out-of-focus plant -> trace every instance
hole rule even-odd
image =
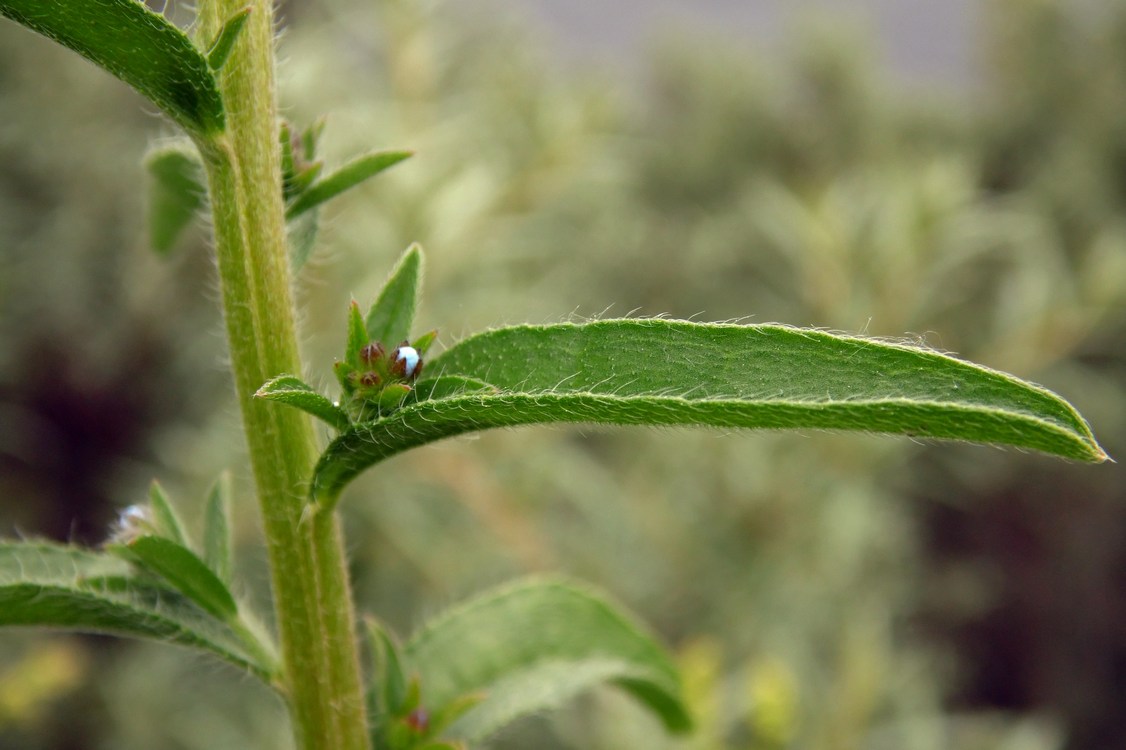
[[[597,323],[586,326],[564,326],[514,329],[472,338],[439,357],[436,362],[425,363],[420,377],[417,371],[418,363],[411,357],[425,347],[423,341],[416,341],[413,345],[395,346],[407,333],[413,306],[419,255],[415,253],[406,256],[399,273],[393,276],[391,284],[366,318],[360,317],[358,311],[353,313],[353,320],[360,320],[351,326],[342,369],[338,372],[346,398],[338,404],[318,396],[313,390],[294,378],[276,379],[266,388],[258,392],[263,396],[290,403],[323,418],[342,434],[323,456],[313,479],[313,504],[305,515],[314,519],[318,517],[317,504],[331,506],[344,482],[370,462],[378,460],[410,444],[469,429],[479,429],[486,426],[518,423],[526,421],[558,420],[643,422],[656,423],[672,423],[688,420],[735,426],[742,424],[736,416],[737,408],[723,407],[729,416],[723,419],[687,412],[679,414],[669,410],[670,406],[679,407],[684,400],[705,396],[704,408],[708,408],[717,395],[733,395],[732,389],[742,375],[732,378],[732,373],[746,370],[746,363],[752,352],[733,349],[725,342],[721,347],[719,339],[727,336],[725,329],[694,326],[682,327],[661,323],[654,328],[634,322],[619,322]],[[887,299],[897,292],[902,296],[909,296],[911,284],[898,285],[886,265],[890,265],[901,271],[895,264],[903,261],[902,254],[896,251],[896,243],[912,239],[910,231],[905,233],[895,230],[895,222],[902,217],[902,204],[890,199],[893,192],[899,192],[902,187],[914,188],[912,169],[906,169],[899,176],[888,180],[887,196],[883,194],[879,183],[867,194],[861,189],[859,200],[853,198],[854,187],[863,187],[867,181],[859,177],[855,180],[845,180],[834,193],[832,188],[795,184],[772,185],[769,181],[754,181],[748,193],[742,199],[745,203],[734,202],[738,214],[741,205],[753,205],[759,210],[747,236],[761,236],[775,241],[776,252],[788,262],[764,262],[764,271],[774,267],[783,267],[799,272],[797,278],[810,281],[816,291],[807,297],[810,305],[824,304],[822,312],[846,310],[844,314],[864,314],[866,304],[863,297],[856,301],[850,287],[839,289],[839,269],[852,267],[851,253],[861,256],[860,246],[865,239],[869,224],[880,225],[880,217],[887,217],[886,223],[891,225],[891,231],[881,238],[884,256],[865,259],[872,264],[875,277],[872,284],[871,297],[892,305],[888,308],[899,316],[906,303],[901,300]],[[541,119],[533,118],[525,124],[506,115],[499,124],[510,127],[523,125],[527,128],[523,132],[518,128],[513,138],[492,136],[506,145],[498,149],[502,155],[514,157],[512,163],[499,160],[501,167],[491,166],[486,159],[473,163],[473,167],[483,168],[486,172],[474,174],[474,168],[465,169],[459,174],[439,174],[433,183],[414,195],[420,198],[414,206],[415,212],[403,211],[408,220],[403,223],[409,233],[412,222],[425,227],[442,227],[448,215],[451,219],[448,226],[472,228],[483,217],[508,213],[517,214],[527,206],[528,194],[538,186],[536,176],[552,173],[553,158],[552,146],[560,146],[564,154],[560,161],[567,163],[565,147],[569,141],[558,132],[547,128],[545,133],[540,130],[546,121],[548,125],[560,123],[554,114],[543,114]],[[747,684],[751,686],[749,691],[757,703],[746,712],[737,712],[730,715],[749,722],[752,732],[759,742],[784,741],[792,736],[793,728],[786,726],[785,713],[798,710],[792,707],[798,700],[792,693],[793,670],[783,662],[765,660],[761,664],[748,666]],[[425,30],[400,26],[390,23],[389,41],[393,51],[391,70],[393,79],[400,88],[397,92],[402,105],[404,119],[415,126],[438,122],[436,112],[427,105],[433,105],[436,91],[427,88],[427,84],[434,85],[435,81],[427,78],[427,74],[434,72],[428,69],[426,62],[437,64],[441,56],[436,55],[428,60],[420,50],[411,45],[425,42]],[[128,556],[131,562],[158,574],[166,585],[171,585],[212,615],[225,619],[232,614],[230,598],[201,571],[194,568],[192,563],[184,563],[195,572],[187,576],[181,565],[175,570],[162,569],[168,559],[178,556],[186,560],[182,553],[174,552],[166,542],[146,540],[181,536],[174,523],[165,523],[162,534],[142,535],[146,541],[130,544],[134,549]],[[864,716],[872,710],[864,697],[873,683],[871,654],[864,655],[874,642],[879,642],[879,638],[873,638],[871,633],[881,631],[881,622],[878,616],[875,622],[856,624],[855,628],[850,627],[842,640],[841,660],[846,667],[855,653],[862,654],[855,658],[855,670],[844,670],[844,675],[854,675],[840,686],[842,692],[853,699],[842,705],[842,713],[835,727],[831,726],[827,729],[843,737],[855,732],[857,727],[865,723]],[[316,174],[319,169],[315,144],[316,129],[310,129],[306,137],[292,142],[287,138],[282,138],[281,161],[292,214],[299,213],[291,207],[300,204],[300,196],[311,191],[313,187],[331,181]],[[590,458],[578,450],[571,461],[565,453],[544,461],[542,468],[546,477],[556,477],[561,487],[566,486],[592,467]],[[382,695],[377,689],[373,695],[376,700],[371,709],[378,718],[381,710],[386,711],[387,700],[394,701],[395,670],[389,668],[393,651],[387,650],[386,642],[376,631],[373,637],[373,651],[378,654],[383,648],[384,660],[377,662],[381,665],[376,671],[384,677]],[[638,352],[639,356],[646,351],[651,352],[645,356],[668,360],[668,366],[657,381],[643,382],[649,377],[657,373],[656,369],[650,372],[636,364],[630,365],[615,380],[616,368],[623,367],[631,348],[643,341],[653,349],[647,350],[643,347]],[[707,279],[713,278],[710,267],[696,267],[679,279],[657,277],[658,289],[688,290],[706,288]],[[700,489],[691,469],[682,469],[681,488],[662,488],[669,499],[676,500],[681,507],[666,509],[675,513],[684,511],[683,505],[688,503],[686,498],[700,494]],[[549,261],[526,256],[517,259],[525,264],[524,273],[530,275],[533,281],[532,287],[550,285]],[[440,487],[443,481],[460,493],[466,491],[463,482],[466,472],[464,467],[453,466],[442,468],[440,458],[433,469]],[[909,352],[914,350],[897,347],[887,348],[871,340],[864,340],[854,353],[842,352],[847,368],[855,365],[857,356],[867,352]],[[299,262],[305,258],[312,232],[310,226],[291,225],[291,245],[301,251],[295,256]],[[686,334],[702,336],[701,340],[711,337],[711,343],[697,354],[679,344],[661,343],[661,337],[672,336],[669,342]],[[413,741],[409,732],[404,740],[401,729],[392,730],[376,721],[376,740],[394,745]],[[413,706],[409,691],[403,702],[397,706],[405,718],[407,729],[417,732],[422,719]],[[719,226],[711,228],[718,245],[743,235],[742,228],[737,222],[724,228],[721,212]],[[913,200],[908,201],[910,207],[905,213],[918,212],[922,224],[929,220],[931,208],[924,188],[916,206]],[[562,675],[553,673],[544,665],[539,666],[547,671],[522,675],[521,679],[529,680],[535,677],[538,684],[550,684],[550,680],[558,680],[556,684],[567,685]],[[487,703],[475,714],[471,711],[467,716],[477,716],[467,725],[492,729],[496,723],[490,723],[490,710]],[[227,622],[235,633],[253,645],[257,637],[252,631],[258,629],[252,625]],[[626,254],[618,258],[625,264],[618,267],[644,268],[645,245],[633,245],[637,254],[636,265]],[[640,181],[640,189],[636,197],[628,191],[624,193],[626,200],[638,200],[643,206],[648,199],[644,192],[654,183],[646,179]],[[843,559],[830,548],[825,550],[819,561],[829,568],[841,565]],[[914,423],[909,427],[903,425],[904,430],[921,434],[942,435],[941,431],[935,431],[933,425]],[[836,345],[829,342],[847,341],[808,332],[802,338],[814,337],[815,351],[823,345]],[[670,625],[670,630],[683,632],[693,626],[692,619],[674,616],[675,623],[660,623]],[[578,680],[582,684],[613,672],[600,672],[597,665],[590,665],[585,673],[590,677]],[[173,175],[174,179],[160,183],[175,193],[175,181],[185,176],[183,171],[170,170],[163,173]],[[940,186],[950,181],[948,170],[938,163],[935,180]],[[519,696],[521,685],[517,683],[512,685],[494,685],[495,692],[504,695],[506,690]],[[480,274],[482,266],[479,260],[465,263],[462,274]],[[754,424],[787,424],[785,414],[772,417],[764,411],[764,417],[753,417],[752,420],[780,418],[781,422],[759,421]],[[601,285],[625,281],[611,274],[595,274]],[[777,466],[764,466],[764,475],[786,476],[785,468]],[[765,395],[761,381],[746,394],[752,401]],[[739,329],[745,331],[754,331],[760,334],[776,331],[785,339],[785,330],[769,327]],[[180,111],[178,101],[172,96],[172,116],[182,120],[191,114]],[[450,189],[446,200],[436,200],[433,194],[436,188],[447,188],[455,184],[458,189]],[[754,361],[770,360],[779,355],[768,347],[760,352]],[[535,116],[536,104],[523,100],[519,112]],[[668,216],[673,205],[667,205],[653,209],[654,217]],[[723,352],[731,353],[736,357],[730,361],[738,370],[725,370]],[[184,199],[195,201],[199,191],[193,189],[179,191]],[[805,462],[797,460],[792,468],[794,476],[803,476]],[[818,389],[817,402],[821,401],[820,388],[826,382],[827,369],[817,377]],[[830,426],[846,426],[831,422],[800,421],[795,424]],[[726,191],[725,196],[744,192],[737,178],[729,187],[738,188]],[[453,74],[443,83],[456,91],[458,75]],[[856,497],[841,497],[838,501],[864,503],[862,492]],[[453,143],[459,143],[460,132],[456,128],[465,124],[456,120],[451,132],[458,133],[458,137],[450,136]],[[529,596],[551,596],[541,592],[553,590],[551,586],[534,590]],[[934,280],[924,276],[918,281],[923,288],[929,288]],[[691,558],[692,545],[682,551],[681,561]],[[501,609],[502,615],[509,622],[513,622],[514,612]],[[203,148],[205,157],[203,162],[211,167],[213,183],[215,164],[208,162],[207,149]],[[429,376],[433,369],[440,377],[419,382],[416,378]],[[673,201],[678,209],[687,205],[692,212],[691,201]],[[408,13],[389,20],[404,23],[410,20]],[[468,210],[465,204],[470,198],[478,201],[479,210],[474,211],[470,202]],[[539,352],[535,357],[526,360],[519,352]],[[218,212],[221,201],[213,193],[212,205]],[[531,139],[522,142],[520,135],[540,136],[542,141]],[[511,146],[513,142],[529,144],[526,151]],[[495,622],[492,626],[476,625],[476,633],[497,626]],[[741,543],[736,532],[728,542],[737,546]],[[831,323],[816,315],[811,322],[822,324]],[[858,327],[854,321],[846,321],[837,327]],[[926,354],[936,362],[951,361],[931,354]],[[571,673],[572,679],[578,679],[584,672],[580,669]],[[826,520],[829,524],[842,519],[830,514]],[[425,656],[415,652],[412,657],[425,663]],[[785,382],[785,388],[793,385],[791,372]],[[487,174],[489,169],[499,169],[501,176]],[[895,388],[895,396],[903,396],[901,384]],[[510,538],[514,541],[520,537],[520,531],[510,533]],[[392,6],[391,13],[403,13],[402,7]],[[684,183],[690,190],[693,186],[693,181],[687,178]],[[854,306],[850,313],[847,305],[842,306],[842,302],[851,302]],[[695,212],[707,222],[706,211]],[[844,97],[840,100],[856,104],[852,97]],[[489,604],[484,603],[477,606],[488,612]],[[514,65],[513,74],[518,76],[523,73]],[[189,122],[189,128],[207,125],[203,124]],[[174,151],[182,154],[178,145],[169,158],[175,159]],[[718,581],[713,586],[722,588],[726,582]],[[660,577],[654,576],[649,579],[650,584],[658,581]],[[285,615],[281,614],[280,624],[285,628]],[[409,291],[396,293],[397,285]],[[636,404],[628,401],[636,397],[642,398]],[[392,212],[397,208],[392,200],[389,208]],[[510,266],[510,270],[520,270],[519,264]],[[793,345],[801,343],[796,339],[787,339]],[[589,507],[587,512],[598,513],[597,508]],[[626,223],[624,228],[628,230],[637,226]],[[518,92],[525,91],[519,85],[512,88]],[[221,220],[217,220],[217,230],[222,231]],[[856,397],[850,392],[847,400],[854,401]],[[719,453],[713,444],[708,452]],[[676,298],[657,295],[658,300]],[[662,150],[654,149],[659,161]],[[737,241],[729,245],[735,249],[740,246]],[[655,339],[647,332],[647,328],[657,335]],[[604,348],[605,354],[598,354],[598,347]],[[208,558],[206,543],[202,552]],[[574,219],[564,213],[563,220]],[[580,472],[570,472],[571,467],[578,468]],[[874,427],[877,423],[869,421],[867,426]],[[536,555],[533,544],[529,554]],[[242,396],[247,397],[245,382]],[[209,522],[208,528],[213,528],[216,522]],[[541,643],[540,648],[549,649],[548,645]],[[449,663],[449,657],[443,657],[441,661]],[[213,49],[222,49],[223,45],[217,44]],[[298,367],[291,367],[290,372],[297,372]],[[692,242],[683,245],[691,250]],[[836,90],[831,86],[826,86],[827,91]],[[200,138],[197,132],[196,144],[200,144]],[[155,164],[171,162],[154,160]],[[832,164],[827,154],[825,163]],[[394,323],[379,322],[399,319]],[[551,609],[541,604],[538,609]],[[580,147],[577,151],[582,152],[581,141],[577,141]],[[191,186],[190,176],[185,184]],[[906,278],[913,278],[912,274],[906,273]],[[762,572],[769,570],[769,566],[764,566]],[[646,244],[654,237],[646,237]],[[721,274],[725,269],[721,267],[717,269]],[[876,307],[882,313],[886,312],[883,308]],[[678,355],[683,356],[681,361],[676,360]],[[222,35],[215,34],[217,39],[222,39]],[[956,169],[953,182],[957,182]],[[607,223],[613,223],[613,219],[606,219]],[[141,523],[148,523],[148,519],[142,519]],[[424,681],[423,693],[425,697],[426,690]],[[469,237],[473,237],[472,232],[466,232]],[[810,195],[817,199],[810,202]],[[659,219],[653,226],[660,226]],[[869,419],[877,412],[870,412]],[[379,341],[383,347],[375,347]],[[878,493],[873,493],[872,497],[879,497]],[[458,163],[451,159],[448,164]],[[529,667],[526,662],[519,666]],[[725,181],[719,180],[721,188]],[[844,511],[847,517],[852,512]],[[424,553],[421,558],[430,558]],[[572,595],[565,592],[564,598]],[[232,341],[232,352],[236,348]],[[729,480],[739,481],[733,476]],[[455,97],[452,104],[458,104]],[[326,511],[326,518],[332,515]],[[603,632],[610,632],[605,626]],[[967,254],[974,255],[970,249]]]

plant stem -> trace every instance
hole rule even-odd
[[[338,517],[331,513],[303,515],[308,505],[307,484],[317,453],[314,433],[308,416],[254,399],[253,393],[272,376],[301,371],[291,290],[281,186],[274,67],[273,10],[269,0],[253,0],[251,15],[219,77],[228,125],[222,135],[199,144],[207,168],[223,304],[232,365],[269,552],[276,615],[284,664],[281,688],[288,701],[298,746],[303,749],[364,750],[369,747],[351,596]],[[199,6],[200,34],[212,39],[225,19],[246,7],[248,0],[203,0]]]

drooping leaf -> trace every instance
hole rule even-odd
[[[476,378],[498,389],[406,405],[391,415],[353,427],[336,438],[317,463],[312,490],[314,500],[332,505],[345,485],[368,466],[403,450],[454,435],[496,427],[552,422],[578,422],[632,425],[710,425],[727,428],[789,428],[866,431],[1014,446],[1096,463],[1106,458],[1081,416],[1058,395],[1013,377],[919,347],[776,325],[740,325],[633,319],[499,329],[470,337],[430,361],[427,372]]]
[[[248,645],[234,630],[189,600],[163,587],[156,587],[132,578],[128,562],[109,554],[43,542],[0,542],[0,626],[39,626],[153,639],[207,651],[268,681],[273,675],[273,666]]]
[[[221,69],[229,57],[240,34],[252,10],[249,6],[229,17],[223,25],[207,53],[207,61],[211,69],[217,71]]]
[[[181,546],[187,546],[187,537],[183,524],[164,491],[158,482],[153,481],[150,486],[149,497],[150,501],[152,525],[156,533],[172,541]]]
[[[154,250],[162,254],[170,251],[183,231],[200,212],[204,205],[206,191],[202,169],[198,156],[186,144],[170,144],[151,151],[145,158],[145,167],[152,177],[150,191],[148,218],[150,241]]]
[[[218,87],[206,60],[181,30],[136,0],[0,0],[0,13],[86,57],[130,85],[153,102],[177,123],[194,133],[206,135],[222,131],[224,127],[224,110]]]
[[[193,551],[164,537],[158,536],[141,536],[123,545],[112,545],[109,550],[137,564],[143,569],[157,575],[183,595],[214,616],[228,623],[232,622],[238,617],[238,606],[226,585]]]
[[[289,375],[283,375],[269,381],[256,392],[256,397],[279,402],[298,408],[324,421],[337,430],[347,429],[351,424],[346,412],[329,399],[315,391],[297,377]]]
[[[366,154],[355,159],[334,172],[315,182],[295,199],[288,207],[286,213],[287,218],[291,219],[331,199],[364,181],[410,157],[413,152],[405,151],[386,151]]]
[[[408,338],[417,307],[423,266],[422,250],[418,245],[412,245],[400,258],[376,300],[365,317],[367,335],[371,340],[380,342],[389,347],[394,347]]]
[[[223,472],[209,491],[205,507],[203,537],[203,560],[220,580],[229,587],[232,579],[232,552],[233,548],[230,517],[231,491],[231,477],[229,472]]]
[[[597,684],[612,682],[627,691],[656,713],[670,731],[684,731],[692,724],[682,701],[677,673],[660,646],[616,604],[589,590],[563,581],[533,580],[491,592],[458,607],[424,627],[404,646],[404,660],[420,677],[423,705],[436,711],[468,694],[484,696],[445,732],[450,737],[477,742],[517,717],[554,707]]]

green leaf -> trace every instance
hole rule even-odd
[[[203,558],[206,564],[225,585],[229,586],[232,580],[232,538],[230,518],[231,490],[231,474],[225,471],[217,479],[208,494],[205,510],[203,534]]]
[[[163,587],[156,587],[132,578],[130,564],[115,556],[72,547],[40,542],[0,542],[0,625],[50,627],[154,639],[207,651],[269,682],[275,670],[269,660],[256,654],[236,631],[189,600]]]
[[[152,101],[171,118],[191,132],[206,135],[222,131],[224,127],[224,110],[218,87],[206,60],[183,32],[136,0],[0,0],[0,13],[82,55],[133,87]]]
[[[412,403],[426,400],[448,398],[476,392],[498,393],[498,389],[493,386],[478,379],[455,375],[442,375],[440,376],[420,379],[414,385],[408,401]]]
[[[145,166],[152,177],[148,218],[150,239],[153,249],[162,254],[167,253],[172,248],[184,229],[200,212],[204,204],[206,191],[200,162],[195,150],[183,144],[173,144],[150,151],[145,160]]]
[[[413,153],[408,151],[386,151],[366,154],[355,159],[339,169],[314,183],[294,200],[288,207],[286,213],[287,218],[291,219],[331,199],[362,182],[410,157]]]
[[[381,342],[389,348],[397,347],[400,342],[408,339],[416,310],[421,282],[423,260],[421,248],[417,244],[411,246],[400,258],[376,300],[366,315],[365,322],[368,337],[373,341]]]
[[[302,410],[324,421],[337,430],[347,429],[351,424],[346,412],[329,399],[313,390],[309,385],[292,375],[283,375],[268,381],[255,393],[256,397],[286,404]]]
[[[234,622],[238,615],[238,606],[227,587],[206,564],[189,549],[162,536],[141,536],[123,545],[111,545],[110,551],[122,555],[147,571],[158,575],[176,590],[211,614],[228,623]]]
[[[149,496],[152,515],[152,525],[155,532],[181,546],[187,546],[187,536],[182,523],[159,483],[154,480],[150,486]]]
[[[670,731],[687,731],[691,722],[681,698],[678,675],[661,647],[617,605],[591,591],[563,581],[533,580],[489,593],[456,608],[425,627],[406,644],[403,658],[420,676],[424,704],[436,711],[467,694],[482,693],[485,698],[454,722],[446,734],[476,742],[518,717],[556,706],[595,685],[608,682],[619,685],[656,713]]]
[[[398,646],[388,631],[375,618],[365,618],[371,665],[370,681],[367,693],[367,699],[369,719],[372,723],[373,747],[387,746],[387,734],[391,721],[401,713],[407,692],[407,681],[402,669]]]
[[[216,71],[222,68],[234,48],[235,43],[245,24],[251,12],[251,7],[247,7],[233,15],[224,23],[217,36],[207,53],[207,61],[210,68]]]
[[[421,335],[411,342],[411,346],[417,350],[420,355],[425,355],[438,336],[438,330],[432,330]]]
[[[316,245],[316,241],[319,231],[319,210],[312,210],[305,213],[287,223],[287,237],[291,267],[294,273],[300,270],[312,255]]]
[[[428,372],[475,378],[490,384],[498,390],[417,402],[381,419],[353,426],[332,442],[315,467],[312,498],[331,506],[345,485],[368,466],[404,450],[457,434],[497,427],[550,422],[607,423],[629,425],[712,425],[725,428],[788,428],[866,431],[1009,445],[1094,463],[1107,458],[1078,413],[1057,395],[1013,377],[919,347],[776,325],[703,324],[663,320],[609,320],[591,323],[505,328],[472,336],[429,362]]]
[[[345,362],[355,368],[360,368],[362,364],[360,358],[361,351],[369,342],[369,338],[362,314],[360,312],[358,303],[354,300],[350,304],[345,358]]]

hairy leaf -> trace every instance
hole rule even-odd
[[[792,428],[866,431],[1009,445],[1094,463],[1107,457],[1078,413],[1057,395],[1016,378],[919,347],[776,325],[703,324],[663,320],[610,320],[591,323],[504,328],[472,336],[430,361],[427,372],[475,378],[497,389],[407,405],[391,415],[352,427],[333,441],[316,465],[312,490],[314,499],[331,505],[348,482],[367,467],[401,451],[457,434],[497,427],[550,422],[576,422],[642,425],[711,425],[727,428]]]
[[[495,393],[499,390],[489,384],[474,378],[455,375],[441,375],[436,377],[419,379],[414,385],[408,400],[412,403],[425,400],[447,398],[482,391]]]
[[[113,545],[110,550],[135,563],[144,570],[156,574],[176,590],[211,614],[226,622],[232,622],[237,618],[238,610],[236,602],[225,584],[193,551],[164,537],[156,536],[140,536],[123,545]]]
[[[315,182],[306,190],[299,194],[286,210],[287,219],[291,219],[331,199],[364,181],[410,157],[413,152],[405,151],[387,151],[366,154],[355,159],[334,172]]]
[[[298,408],[324,421],[338,430],[343,430],[350,426],[350,421],[346,413],[338,406],[326,397],[316,392],[297,377],[289,375],[283,375],[269,381],[256,392],[256,397],[279,402]]]
[[[197,155],[182,144],[172,144],[152,151],[145,157],[145,166],[152,177],[148,212],[150,241],[154,250],[162,254],[167,253],[172,248],[184,229],[200,212],[203,207],[206,193],[201,165]]]
[[[450,726],[447,735],[476,742],[518,717],[556,706],[595,685],[608,682],[616,683],[654,711],[671,731],[686,731],[691,723],[682,701],[677,673],[660,646],[615,604],[594,592],[563,581],[533,580],[492,592],[460,606],[426,626],[405,645],[404,658],[420,677],[424,706],[435,711],[467,694],[479,693],[484,698]]]
[[[273,668],[266,658],[257,655],[233,629],[185,598],[163,587],[157,587],[131,577],[130,564],[115,556],[72,547],[40,542],[0,542],[0,625],[51,627],[145,638],[174,643],[207,651],[266,680],[271,679]]]
[[[251,12],[251,7],[246,7],[231,16],[223,25],[207,53],[207,62],[214,71],[222,68],[231,53],[238,38]]]
[[[150,490],[149,494],[153,529],[160,536],[172,541],[181,546],[187,546],[187,537],[183,524],[160,484],[154,480],[150,485]]]
[[[287,240],[289,248],[290,263],[294,273],[301,270],[314,252],[319,231],[319,210],[311,210],[292,220],[287,223]]]
[[[153,102],[170,117],[189,131],[207,135],[224,129],[224,110],[217,84],[205,58],[181,30],[136,0],[0,0],[0,13],[86,57],[130,85]]]
[[[223,583],[229,586],[232,579],[232,538],[230,516],[231,494],[231,474],[225,471],[218,478],[208,494],[205,508],[203,538],[203,560]]]
[[[388,347],[395,347],[402,341],[408,339],[416,310],[423,265],[422,251],[418,245],[412,245],[402,256],[393,270],[378,297],[364,318],[368,337],[373,341],[381,342]]]

